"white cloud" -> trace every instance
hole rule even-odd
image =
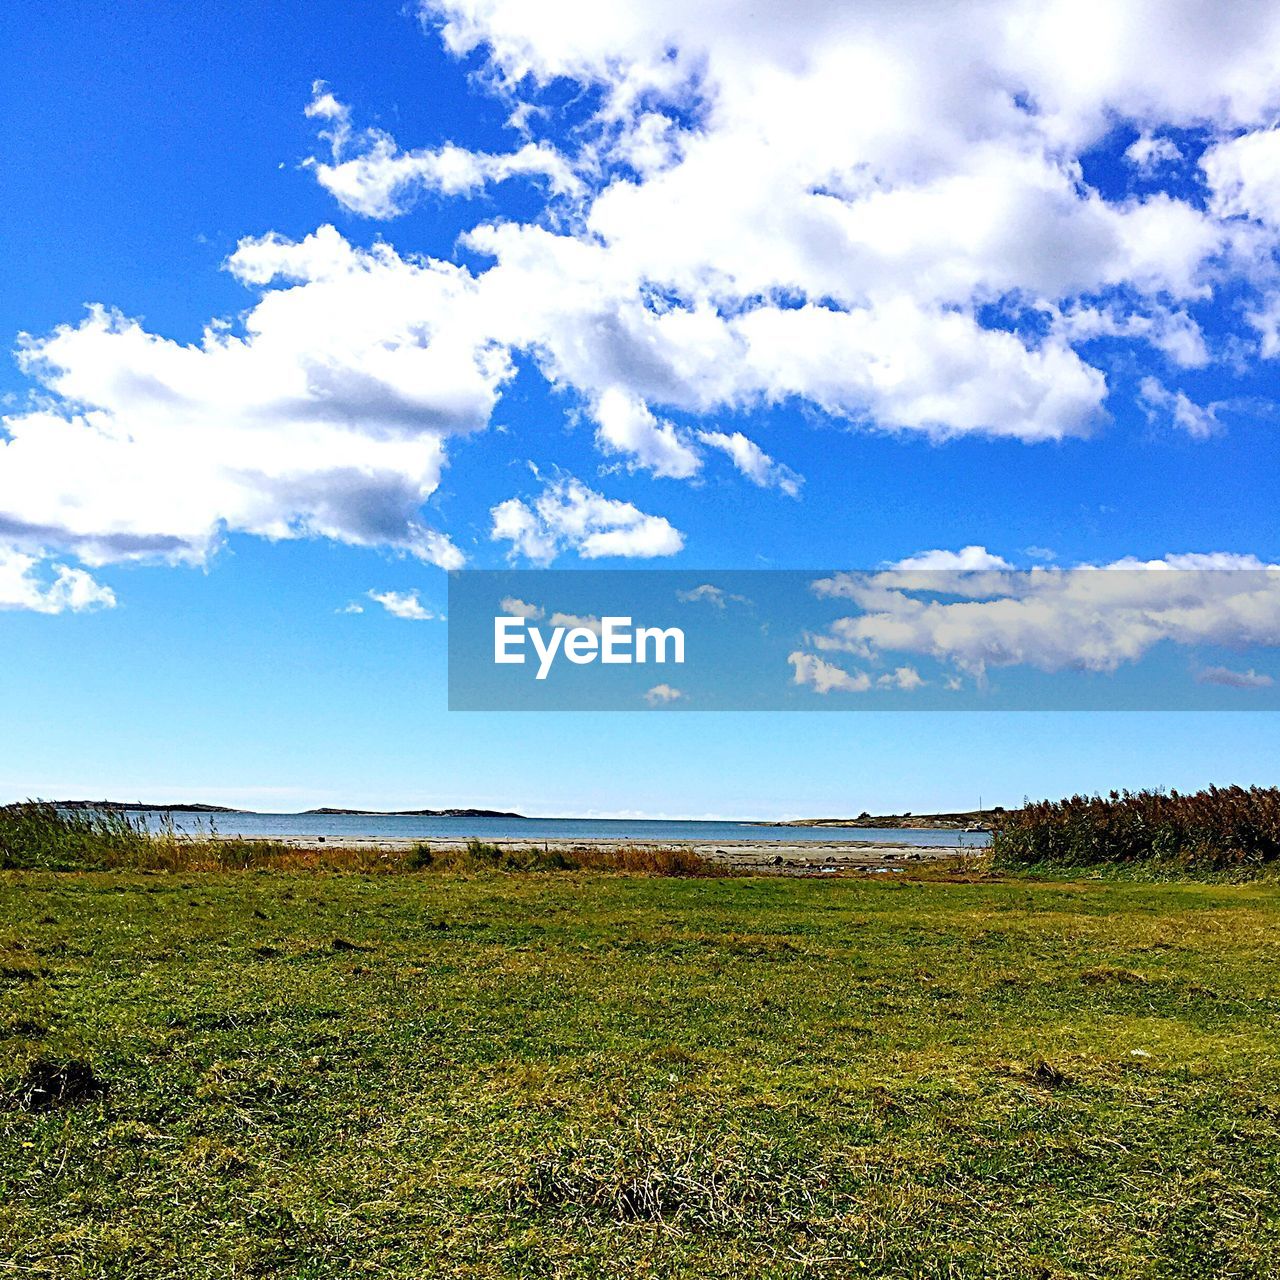
[[[666,683],[661,683],[648,690],[644,696],[650,706],[660,706],[669,705],[686,697],[682,691]]]
[[[366,152],[336,164],[315,163],[316,180],[347,210],[370,218],[391,219],[407,212],[420,192],[435,192],[447,196],[472,196],[488,185],[519,176],[541,176],[549,179],[552,190],[561,193],[576,190],[578,184],[561,157],[549,148],[530,143],[510,155],[490,155],[448,145],[436,149],[399,152],[393,140],[383,133],[369,143]]]
[[[676,590],[676,597],[679,601],[687,603],[703,602],[708,603],[720,610],[724,610],[729,602],[738,603],[746,605],[751,603],[747,598],[739,594],[732,593],[712,584],[702,584],[689,590]]]
[[[591,178],[563,226],[508,223],[474,228],[466,244],[493,259],[480,290],[506,341],[535,355],[548,377],[581,392],[597,421],[600,446],[660,475],[688,479],[700,466],[690,438],[659,414],[664,405],[698,414],[802,398],[839,417],[942,437],[970,432],[1038,441],[1088,435],[1101,418],[1106,380],[1072,349],[1092,325],[1083,315],[1035,340],[980,321],[978,309],[997,297],[1017,307],[1070,304],[1087,294],[1095,332],[1152,343],[1186,366],[1208,359],[1197,327],[1173,300],[1206,296],[1210,265],[1236,242],[1232,232],[1192,203],[1162,194],[1108,201],[1084,183],[1077,156],[1122,117],[1138,124],[1134,163],[1177,160],[1160,127],[1260,120],[1277,96],[1266,71],[1277,28],[1227,21],[1207,31],[1202,12],[1186,2],[1162,18],[1158,40],[1140,0],[1091,16],[1089,50],[1078,49],[1069,6],[935,4],[925,26],[880,5],[759,11],[731,0],[713,6],[557,0],[532,12],[507,0],[431,0],[422,7],[454,54],[479,54],[530,129],[538,123],[539,88],[562,76],[603,91],[605,103],[593,126],[579,131],[581,174]],[[726,451],[749,479],[788,491],[795,482],[744,438],[706,431],[699,443]]]
[[[555,611],[550,614],[549,624],[552,628],[563,627],[567,629],[584,629],[592,632],[598,636],[603,633],[603,624],[600,617],[592,615],[578,615],[560,611]],[[541,606],[515,597],[504,597],[499,603],[504,615],[523,618],[527,622],[536,622],[547,616],[546,610]]]
[[[306,117],[336,122],[335,127],[349,126],[350,116],[349,108],[338,100],[333,93],[329,91],[324,80],[315,80],[312,87],[312,98],[305,108]]]
[[[469,267],[349,243],[329,226],[295,243],[270,234],[242,241],[228,269],[262,294],[235,326],[212,321],[199,343],[177,343],[105,308],[26,343],[21,356],[38,398],[6,419],[0,439],[0,529],[19,546],[101,562],[134,557],[203,564],[229,533],[394,549],[452,568],[462,553],[423,516],[455,436],[484,428],[521,359],[593,417],[599,449],[657,477],[692,480],[718,449],[752,482],[794,494],[801,480],[742,433],[712,430],[713,416],[798,403],[856,426],[945,438],[969,434],[1035,443],[1089,437],[1103,421],[1108,379],[1076,349],[1094,336],[1152,345],[1180,367],[1202,367],[1212,355],[1191,311],[1225,294],[1265,358],[1280,352],[1275,249],[1280,242],[1279,6],[1209,6],[1197,1],[939,0],[917,14],[884,0],[855,5],[643,0],[424,0],[420,8],[452,54],[474,58],[475,84],[493,89],[525,135],[508,150],[474,152],[437,138],[406,146],[383,130],[355,128],[350,109],[320,83],[306,109],[327,147],[310,172],[351,213],[391,218],[424,192],[459,200],[511,179],[530,178],[539,208],[471,226],[460,239]],[[538,562],[572,547],[584,555],[672,555],[682,538],[665,520],[636,512],[581,533],[519,498],[495,509],[495,534]],[[1130,162],[1179,181],[1167,190],[1114,199],[1089,184],[1084,156],[1119,124],[1136,132]],[[1214,139],[1200,163],[1212,197],[1203,208],[1169,137],[1183,129]],[[1167,391],[1156,407],[1194,435],[1211,429],[1214,410]],[[543,91],[555,80],[578,111],[571,128]]]
[[[1259,336],[1259,355],[1264,359],[1272,359],[1280,355],[1280,291],[1265,296],[1257,307],[1246,312],[1246,320]]]
[[[529,143],[512,153],[496,155],[471,151],[452,144],[401,153],[394,139],[383,130],[371,129],[355,134],[350,125],[350,109],[317,81],[306,115],[334,123],[320,134],[330,145],[331,161],[311,160],[318,181],[346,210],[369,217],[389,220],[406,212],[422,192],[433,192],[452,197],[475,195],[489,185],[519,176],[545,178],[552,192],[563,195],[579,192],[581,184],[563,157],[548,145]]]
[[[114,593],[83,570],[57,563],[42,563],[42,556],[0,543],[0,610],[20,609],[49,614],[86,611],[114,607],[117,602]]]
[[[504,597],[500,602],[500,607],[504,615],[523,618],[527,621],[535,621],[541,619],[544,615],[544,611],[540,606],[527,602],[515,597]]]
[[[592,615],[578,615],[560,612],[555,612],[550,619],[550,626],[555,627],[564,627],[569,630],[582,629],[589,631],[599,636],[603,634],[603,624],[599,617]]]
[[[1162,165],[1174,164],[1183,160],[1182,152],[1172,140],[1166,137],[1158,137],[1145,129],[1125,151],[1125,158],[1141,172],[1152,173]]]
[[[812,687],[818,694],[825,695],[833,691],[856,693],[867,692],[872,686],[872,681],[865,672],[851,673],[812,654],[796,651],[789,655],[788,661],[794,669],[793,684]]]
[[[540,495],[530,502],[518,497],[509,499],[492,508],[492,539],[510,541],[512,555],[522,556],[537,563],[550,563],[561,551],[572,550],[585,560],[606,557],[644,558],[674,555],[683,548],[683,536],[663,517],[644,514],[632,504],[600,495],[574,478],[560,478],[546,485]]]
[[[474,284],[465,272],[446,264],[407,262],[385,246],[357,251],[328,226],[297,244],[273,236],[243,241],[227,265],[242,281],[268,287],[244,319],[242,333],[211,325],[197,344],[182,344],[150,334],[136,321],[96,306],[79,325],[62,325],[44,339],[24,339],[18,359],[47,393],[33,408],[4,417],[0,448],[0,524],[12,538],[70,550],[91,564],[138,557],[204,563],[226,533],[249,533],[275,540],[320,536],[353,545],[391,547],[451,569],[463,561],[449,538],[425,524],[420,510],[438,483],[448,437],[482,428],[512,367],[502,351],[478,345],[446,320],[463,306]]]
[[[635,466],[650,469],[655,475],[674,478],[688,478],[699,470],[701,463],[697,454],[671,423],[659,421],[642,401],[612,386],[598,397],[592,411],[599,428],[597,439],[604,451],[631,455]]]
[[[1280,228],[1280,129],[1268,128],[1242,134],[1209,148],[1203,155],[1200,163],[1212,193],[1215,210],[1220,216],[1254,219]]]
[[[1217,405],[1201,406],[1192,401],[1182,391],[1171,391],[1155,377],[1147,376],[1140,381],[1139,398],[1149,421],[1156,422],[1164,415],[1177,427],[1195,439],[1205,439],[1217,433],[1220,427],[1216,414]]]
[[[1279,40],[1275,18],[1232,19],[1207,31],[1203,9],[1184,1],[1154,17],[1140,0],[1089,15],[1089,46],[1079,44],[1077,11],[1063,1],[1050,5],[941,3],[930,7],[928,23],[909,21],[887,5],[778,7],[763,12],[742,2],[683,8],[670,0],[631,4],[560,0],[531,12],[505,0],[441,0],[426,5],[455,53],[480,51],[511,92],[537,97],[537,86],[563,76],[600,87],[608,98],[593,152],[636,167],[638,180],[612,182],[585,210],[589,228],[629,275],[683,295],[759,301],[780,288],[874,312],[897,295],[920,304],[971,304],[993,293],[1018,291],[1049,298],[1122,287],[1182,294],[1203,289],[1202,265],[1225,242],[1221,230],[1189,203],[1162,196],[1108,202],[1082,183],[1076,157],[1121,118],[1137,122],[1140,137],[1128,153],[1135,163],[1176,162],[1176,148],[1158,129],[1212,122],[1227,128],[1264,119],[1278,97],[1269,69]],[[647,163],[632,163],[641,138],[664,140]]]
[[[1163,353],[1172,363],[1183,368],[1201,368],[1210,363],[1210,356],[1202,329],[1185,310],[1170,310],[1156,306],[1145,312],[1131,310],[1126,312],[1114,304],[1104,308],[1077,304],[1054,316],[1054,331],[1072,343],[1107,337],[1144,341]]]
[[[405,592],[390,591],[379,592],[371,590],[367,594],[370,599],[379,604],[391,615],[398,618],[417,621],[436,620],[438,616],[421,602],[417,589]]]
[[[898,666],[893,672],[882,675],[875,681],[879,687],[894,688],[903,691],[912,691],[922,687],[927,683],[915,668],[910,666]]]
[[[1274,67],[1280,17],[1265,7],[1202,6],[1191,0],[1172,0],[1158,5],[1126,0],[1080,6],[1067,0],[1036,4],[938,3],[918,23],[904,19],[901,7],[885,0],[853,7],[823,4],[752,6],[745,0],[693,6],[674,0],[603,3],[599,0],[550,0],[532,7],[517,0],[423,0],[423,14],[441,23],[446,45],[458,55],[483,50],[508,84],[566,76],[604,86],[613,116],[626,114],[641,95],[668,101],[698,83],[726,98],[725,109],[762,117],[778,109],[787,88],[801,96],[788,110],[788,125],[806,117],[816,89],[842,88],[849,105],[884,107],[877,116],[829,122],[842,137],[902,133],[923,123],[927,112],[949,104],[952,113],[938,116],[931,156],[984,121],[990,130],[1016,125],[1020,109],[1005,91],[1016,78],[1044,118],[1036,127],[1077,145],[1112,126],[1106,111],[1137,119],[1249,121],[1262,118],[1275,99]]]
[[[990,668],[1024,665],[1045,671],[1071,670],[1108,672],[1141,658],[1157,645],[1280,646],[1280,566],[1265,565],[1252,556],[1212,553],[1167,556],[1154,562],[1125,558],[1098,568],[1086,566],[1071,570],[1037,568],[1026,572],[945,573],[925,575],[892,571],[843,575],[813,583],[818,596],[849,599],[862,612],[833,621],[824,634],[809,638],[814,648],[854,653],[866,659],[885,653],[928,655],[978,678]]]
[[[804,479],[790,468],[774,460],[755,443],[740,432],[729,433],[700,430],[697,434],[700,443],[727,453],[737,470],[759,487],[776,487],[789,496],[798,497]]]
[[[1214,666],[1201,669],[1196,675],[1197,682],[1207,684],[1242,689],[1270,688],[1274,683],[1274,679],[1269,675],[1257,673],[1253,668],[1242,672],[1222,666]]]
[[[958,551],[940,550],[923,551],[897,562],[892,568],[905,571],[962,571],[967,572],[1010,569],[1009,563],[1001,557],[990,552],[983,546],[970,545]]]

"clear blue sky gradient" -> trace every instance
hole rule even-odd
[[[445,610],[445,574],[406,558],[319,541],[274,543],[233,535],[207,569],[112,564],[93,572],[117,593],[118,608],[73,616],[0,611],[0,801],[33,795],[205,801],[284,811],[330,803],[372,807],[495,806],[540,814],[774,817],[975,806],[1099,788],[1277,782],[1280,719],[1263,714],[466,715],[445,710],[445,624],[340,611],[372,590],[418,590],[427,606]],[[303,168],[316,129],[302,114],[316,77],[406,144],[511,149],[505,110],[396,3],[40,5],[17,2],[0,28],[6,120],[0,224],[0,335],[9,350],[23,331],[40,335],[102,301],[173,339],[195,341],[209,318],[243,312],[253,297],[220,266],[241,237],[274,231],[297,239],[330,221],[357,245],[388,237],[400,251],[451,257],[458,234],[484,216],[526,213],[520,188],[470,201],[425,200],[390,228],[344,213]],[[747,484],[720,460],[697,486],[614,470],[602,481],[589,425],[575,424],[572,400],[526,369],[504,394],[493,429],[450,443],[450,464],[428,510],[477,567],[501,567],[505,549],[489,540],[489,508],[528,486],[527,459],[574,474],[667,519],[685,534],[685,550],[662,567],[757,569],[879,565],[921,550],[978,544],[1023,565],[1026,547],[1051,547],[1064,564],[1187,551],[1229,551],[1280,561],[1275,502],[1280,446],[1272,371],[1219,364],[1178,374],[1177,384],[1198,402],[1223,401],[1221,433],[1205,441],[1153,426],[1125,394],[1111,397],[1111,421],[1092,439],[1037,445],[973,438],[942,442],[854,429],[792,405],[716,416],[722,430],[742,429],[808,479],[800,500]],[[1086,349],[1118,388],[1133,389],[1152,354],[1101,341]],[[1123,133],[1088,161],[1091,182],[1117,182]],[[10,410],[26,402],[32,385],[6,357],[0,383]],[[1209,333],[1234,300],[1219,296],[1194,311]]]

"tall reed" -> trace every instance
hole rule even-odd
[[[731,869],[687,849],[629,845],[611,846],[502,846],[471,840],[461,847],[420,845],[382,849],[372,844],[344,846],[338,843],[308,846],[285,842],[219,836],[213,826],[191,833],[178,832],[169,821],[152,830],[143,817],[107,810],[65,810],[47,802],[29,801],[0,808],[0,870],[28,869],[58,871],[126,870],[145,871],[303,871],[336,872],[487,871],[532,872],[563,870],[599,870],[651,876],[705,877],[733,874]]]
[[[1112,791],[1107,797],[1077,795],[1063,800],[1027,803],[1020,809],[997,815],[993,824],[992,849],[995,866],[1015,867],[1045,864],[1083,866],[1117,863],[1167,862],[1214,871],[1258,866],[1280,860],[1280,788],[1213,787],[1187,795],[1174,790]]]

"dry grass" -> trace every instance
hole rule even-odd
[[[718,877],[735,874],[734,869],[701,856],[689,848],[623,844],[612,846],[586,845],[567,847],[545,845],[505,846],[470,839],[463,847],[443,847],[419,844],[405,854],[405,865],[410,869],[460,872],[494,870],[524,872],[558,871],[603,871],[645,876]]]
[[[711,1231],[728,1229],[750,1221],[802,1222],[814,1203],[815,1189],[822,1184],[821,1170],[806,1168],[768,1135],[687,1132],[637,1122],[602,1134],[583,1131],[567,1134],[552,1146],[534,1153],[515,1170],[503,1169],[492,1182],[512,1212],[524,1215],[552,1212],[586,1221],[661,1223],[670,1231]]]

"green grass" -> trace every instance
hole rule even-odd
[[[1280,1277],[1280,888],[1257,885],[658,878],[554,871],[543,874],[87,873],[6,872],[0,878],[0,1277],[709,1277]],[[32,1109],[32,1080],[78,1061],[109,1091]]]

